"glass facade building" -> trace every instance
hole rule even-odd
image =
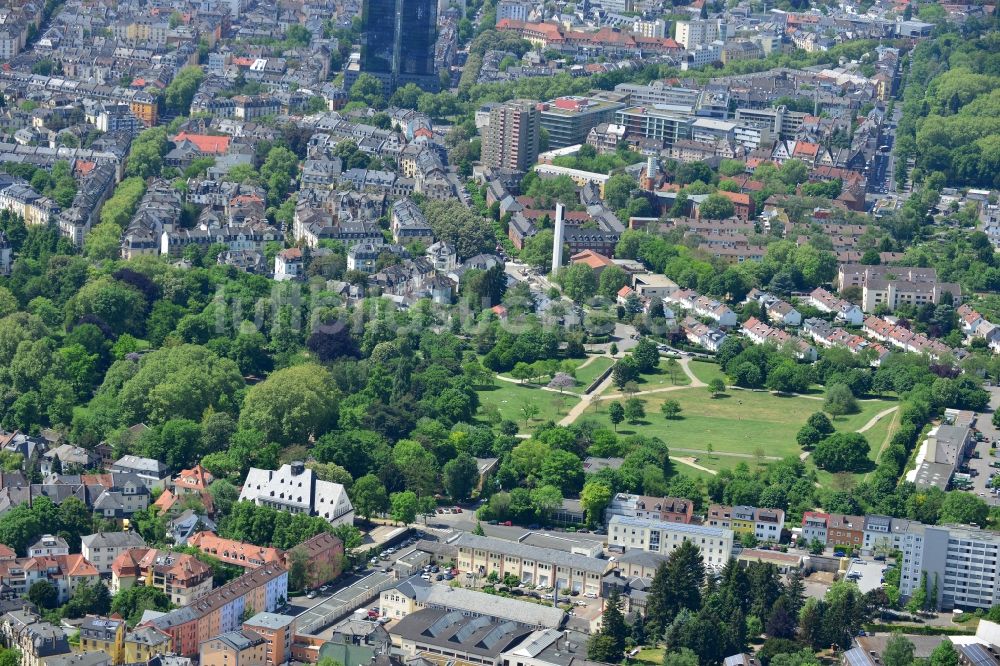
[[[365,0],[363,10],[364,33],[362,37],[361,71],[375,76],[381,80],[387,97],[397,88],[413,82],[425,90],[438,91],[439,82],[435,64],[436,27],[437,4],[435,0]]]

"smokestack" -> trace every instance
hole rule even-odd
[[[642,188],[647,191],[653,191],[656,179],[657,169],[656,158],[653,156],[648,156],[646,165],[645,176],[642,180]]]
[[[563,238],[564,232],[564,206],[560,203],[556,203],[556,213],[552,259],[552,273],[554,278],[557,275],[562,263]]]

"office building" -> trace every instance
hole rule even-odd
[[[935,487],[946,490],[951,478],[965,457],[969,453],[974,442],[972,432],[969,427],[942,424],[931,430],[927,437],[926,446],[921,448],[925,453],[913,475],[912,481],[920,488]]]
[[[399,645],[405,662],[420,657],[433,659],[433,663],[451,662],[465,664],[481,664],[485,666],[498,666],[508,661],[501,657],[501,653],[520,645],[533,633],[530,629],[517,627],[513,622],[494,623],[484,617],[468,617],[457,611],[451,612],[439,609],[425,609],[402,618],[392,629],[393,643]]]
[[[439,80],[434,61],[436,38],[437,3],[433,0],[364,0],[362,13],[363,31],[361,42],[361,72],[372,74],[382,82],[386,99],[398,88],[412,82],[427,91],[436,92],[439,87]]]
[[[318,479],[313,471],[306,468],[302,461],[294,461],[276,470],[250,468],[240,495],[240,501],[252,501],[259,505],[268,506],[277,510],[323,517],[334,526],[353,523],[354,509],[343,485]]]
[[[676,41],[687,50],[693,50],[698,46],[710,44],[718,40],[725,41],[727,34],[727,26],[724,21],[717,19],[705,19],[701,20],[676,21]]]
[[[781,540],[781,534],[784,527],[784,513],[781,509],[759,508],[748,506],[729,506],[714,504],[709,507],[705,522],[709,526],[731,529],[737,537],[745,535],[753,535],[757,540],[777,542]]]
[[[494,572],[502,579],[507,575],[513,575],[526,584],[565,589],[587,594],[600,594],[600,579],[611,567],[611,562],[603,559],[491,537],[463,533],[454,543],[457,549],[457,567],[461,573],[470,572],[475,575],[486,576]]]
[[[556,149],[586,143],[588,132],[599,124],[612,121],[616,110],[623,108],[624,104],[616,102],[576,96],[566,96],[539,105],[540,115],[540,125],[548,131],[550,149]]]
[[[760,142],[768,142],[777,138],[784,140],[793,140],[796,134],[801,127],[807,114],[803,112],[788,111],[784,105],[773,108],[756,109],[740,108],[736,110],[735,121],[743,127],[753,127],[761,130]]]
[[[496,20],[498,25],[503,20],[527,22],[531,13],[533,7],[532,3],[522,0],[501,0],[496,7]]]
[[[734,532],[726,528],[666,522],[644,519],[613,516],[608,524],[608,544],[619,546],[627,550],[636,549],[657,553],[668,554],[687,540],[699,547],[706,566],[714,568],[722,568],[732,555]]]
[[[526,172],[537,159],[540,131],[540,115],[536,104],[529,100],[514,100],[494,107],[490,112],[490,123],[484,130],[484,138],[482,148],[482,162],[485,167],[503,168]]]
[[[495,623],[512,622],[521,627],[532,629],[559,628],[565,619],[565,613],[559,608],[512,598],[500,597],[473,590],[426,582],[414,577],[389,590],[382,592],[379,601],[379,609],[382,617],[397,620],[426,608],[432,608],[448,611],[456,611],[471,617],[483,617]]]
[[[668,148],[679,140],[690,138],[694,115],[694,108],[688,104],[670,105],[657,104],[649,106],[638,106],[617,110],[614,123],[625,126],[628,134],[662,142]]]

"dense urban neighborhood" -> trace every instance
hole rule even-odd
[[[1000,25],[997,4],[912,0],[6,0],[0,8],[0,666],[820,666],[1000,666]]]

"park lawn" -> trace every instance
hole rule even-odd
[[[731,391],[722,397],[712,399],[705,388],[689,388],[671,392],[645,396],[646,420],[638,425],[619,424],[618,433],[661,437],[672,450],[683,449],[703,452],[710,441],[714,451],[749,454],[751,463],[756,448],[763,447],[765,455],[777,457],[798,456],[801,451],[795,440],[796,433],[812,413],[822,408],[822,401],[797,396],[778,396],[767,392]],[[839,419],[835,424],[838,430],[853,431],[891,403],[872,401],[860,403],[863,413]],[[681,406],[681,418],[667,421],[660,413],[660,404],[669,399],[678,401]],[[606,412],[610,401],[603,401],[587,409],[582,418],[592,418],[611,425]],[[698,455],[677,451],[677,455]]]
[[[612,358],[604,356],[598,356],[585,367],[576,369],[575,377],[578,385],[568,390],[581,395],[593,381],[605,371],[613,365],[614,361]]]
[[[689,361],[689,367],[693,374],[701,381],[708,385],[714,379],[718,378],[728,383],[724,373],[718,364],[706,361],[694,360]]]
[[[522,432],[527,432],[531,427],[550,420],[557,421],[566,415],[579,398],[569,392],[562,394],[527,384],[522,385],[498,380],[494,387],[481,389],[478,392],[480,403],[480,413],[483,414],[495,407],[499,410],[501,417],[516,422]],[[520,407],[526,403],[538,406],[539,412],[527,425]]]
[[[667,360],[662,358],[658,368],[651,373],[641,374],[637,383],[639,391],[643,391],[652,390],[674,386],[687,386],[691,383],[690,379],[684,371],[682,367],[677,366],[673,380],[666,368]]]

